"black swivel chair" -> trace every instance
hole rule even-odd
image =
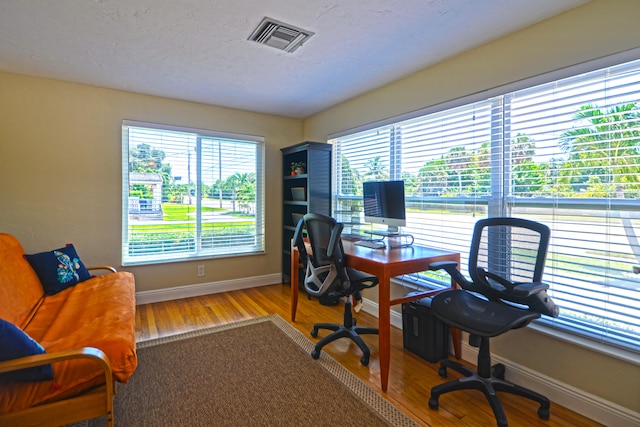
[[[470,333],[470,345],[479,347],[477,372],[459,363],[446,359],[441,362],[439,373],[441,377],[447,377],[447,368],[451,368],[463,374],[464,378],[447,382],[432,388],[429,403],[430,408],[438,410],[440,394],[469,388],[483,391],[493,410],[499,427],[508,426],[508,421],[496,392],[507,392],[528,398],[539,403],[538,416],[543,419],[549,419],[550,401],[545,396],[504,380],[504,364],[491,365],[490,338],[527,325],[542,314],[556,318],[559,311],[547,294],[548,285],[541,282],[550,234],[549,228],[537,222],[515,218],[488,218],[476,222],[469,255],[469,282],[459,271],[455,262],[436,262],[429,267],[433,270],[444,269],[463,289],[444,291],[433,298],[431,308],[433,313],[441,320],[451,326]]]
[[[305,269],[304,287],[310,297],[324,298],[328,296],[332,298],[343,299],[345,303],[343,325],[335,324],[319,323],[314,325],[311,335],[317,338],[319,328],[335,331],[317,342],[311,354],[314,359],[319,359],[322,348],[327,344],[343,337],[349,338],[355,342],[363,353],[361,363],[367,367],[370,356],[370,350],[359,335],[364,334],[378,334],[378,328],[356,326],[356,322],[352,315],[352,296],[359,298],[361,290],[378,285],[378,278],[359,271],[346,266],[341,237],[343,225],[332,218],[324,215],[308,213],[298,222],[293,240],[298,249],[300,259]],[[303,237],[305,227],[312,253],[307,252]]]

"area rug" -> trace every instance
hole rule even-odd
[[[138,348],[139,365],[136,372],[126,385],[118,384],[114,420],[116,426],[387,426],[417,426],[416,423],[323,351],[319,360],[311,359],[312,342],[278,315],[272,315],[139,343]],[[95,419],[86,423],[91,427],[102,425],[105,420]]]

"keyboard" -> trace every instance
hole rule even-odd
[[[355,246],[356,245],[373,249],[382,249],[386,247],[385,243],[377,241],[364,240],[354,242]]]

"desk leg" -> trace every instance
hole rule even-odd
[[[379,357],[380,363],[381,385],[383,392],[387,392],[390,362],[390,278],[386,272],[383,276],[379,277]]]
[[[298,265],[299,263],[298,248],[292,245],[291,252],[291,269],[290,273],[291,287],[291,321],[295,323],[296,317],[297,305],[298,301],[299,285],[299,276],[298,278],[299,270]]]

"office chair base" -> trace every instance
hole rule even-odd
[[[540,394],[525,388],[508,382],[493,375],[489,377],[483,377],[471,369],[461,364],[448,360],[442,360],[439,375],[446,378],[447,374],[445,369],[450,368],[462,373],[465,377],[435,386],[431,390],[431,395],[428,404],[431,409],[437,410],[439,406],[438,399],[442,394],[458,390],[473,389],[482,391],[485,395],[492,408],[498,427],[505,427],[509,425],[502,406],[497,396],[496,392],[505,392],[521,396],[530,399],[539,403],[538,415],[540,419],[548,420],[550,415],[550,403],[549,399]],[[492,370],[503,377],[504,373],[504,366],[498,365]]]
[[[472,376],[478,372],[466,366],[450,360],[445,359],[440,362],[440,366],[438,370],[439,376],[443,378],[447,378],[447,368],[452,369],[462,374],[467,377]],[[499,363],[491,366],[491,376],[498,379],[503,380],[505,379],[505,365]]]
[[[367,366],[370,358],[370,350],[359,335],[364,334],[377,334],[379,333],[377,328],[373,328],[357,326],[355,325],[355,321],[353,321],[353,325],[349,326],[334,324],[315,324],[311,334],[312,337],[317,337],[319,329],[325,329],[335,331],[317,342],[314,349],[311,353],[311,356],[315,359],[319,359],[321,351],[324,346],[340,338],[348,338],[355,342],[361,350],[363,354],[361,361],[362,365]]]

